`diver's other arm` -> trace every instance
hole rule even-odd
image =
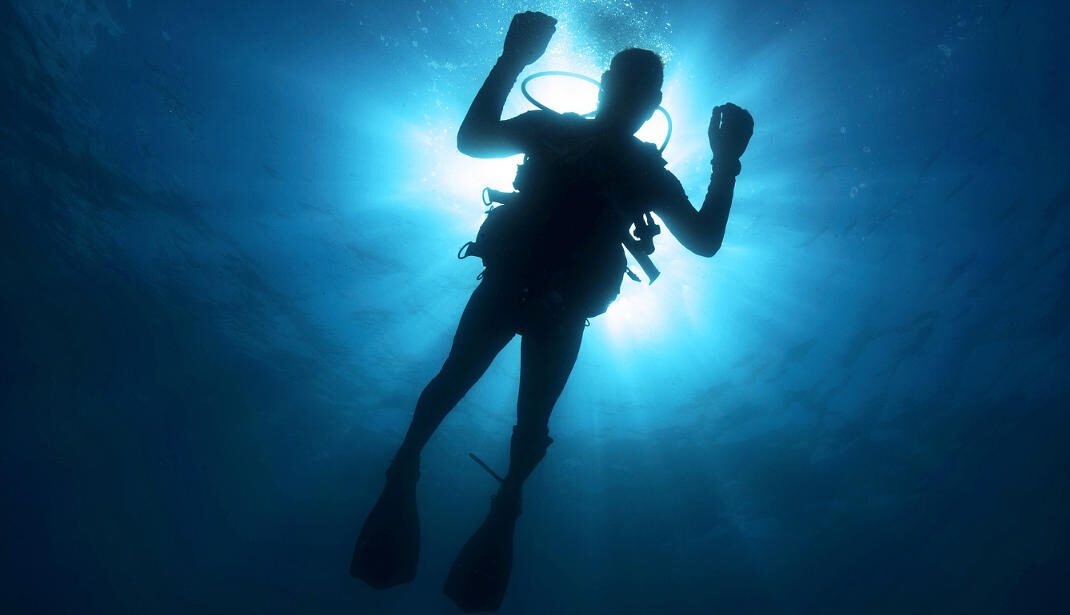
[[[753,119],[747,111],[731,103],[714,108],[708,133],[713,156],[711,178],[702,207],[698,212],[691,205],[675,177],[666,171],[674,183],[667,192],[667,196],[655,210],[675,237],[689,250],[704,257],[712,257],[721,247],[733,198],[735,179],[741,169],[740,157],[745,150],[753,133]]]
[[[521,71],[543,54],[555,30],[556,19],[539,12],[525,12],[514,15],[507,33],[502,54],[474,99],[458,131],[457,142],[459,151],[472,157],[501,157],[523,152],[522,143],[503,124],[501,117],[506,98]]]

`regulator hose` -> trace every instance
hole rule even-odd
[[[556,113],[558,112],[541,103],[532,96],[528,90],[528,83],[538,78],[551,77],[566,77],[579,79],[591,83],[600,88],[600,82],[584,75],[567,71],[542,71],[531,75],[524,79],[521,84],[521,91],[524,97],[532,104],[539,109]],[[664,115],[667,123],[667,133],[662,143],[658,149],[659,153],[663,153],[672,135],[672,122],[671,117],[666,109],[660,105],[655,109]],[[582,115],[585,117],[592,117],[595,112],[593,111]]]

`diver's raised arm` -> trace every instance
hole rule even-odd
[[[703,204],[699,212],[694,209],[676,178],[667,171],[669,185],[663,190],[664,196],[654,210],[659,215],[670,231],[688,250],[705,257],[712,257],[721,247],[733,198],[735,179],[741,169],[740,157],[745,150],[753,133],[753,119],[747,111],[731,103],[714,108],[708,133],[713,156],[711,178]]]
[[[502,124],[501,117],[506,98],[521,71],[543,54],[555,30],[556,19],[539,12],[525,12],[514,15],[507,33],[502,54],[474,99],[458,131],[457,144],[460,152],[473,157],[500,157],[520,153],[522,149],[518,139]]]

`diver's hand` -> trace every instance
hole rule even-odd
[[[523,66],[529,65],[538,59],[545,51],[550,39],[554,33],[557,20],[543,13],[529,11],[514,15],[505,39],[502,58]]]
[[[708,131],[710,145],[714,155],[714,159],[737,161],[746,149],[753,132],[754,121],[749,112],[732,103],[727,103],[714,108]]]

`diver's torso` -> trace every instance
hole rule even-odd
[[[555,217],[567,223],[561,226],[535,227],[531,231],[545,234],[546,239],[568,238],[570,242],[579,244],[602,243],[617,244],[626,233],[633,219],[651,207],[651,175],[662,171],[664,162],[653,145],[640,141],[633,136],[615,137],[604,134],[593,120],[586,120],[574,113],[549,118],[528,152],[514,184],[524,197],[525,203],[537,208],[547,217]]]
[[[595,122],[573,114],[558,116],[549,114],[527,152],[513,185],[522,195],[517,205],[524,210],[507,273],[524,281],[524,285],[562,294],[566,302],[578,304],[589,317],[601,313],[618,293],[627,262],[620,242],[625,238],[634,219],[652,206],[651,174],[663,172],[664,163],[654,146],[632,137],[612,138],[599,131]]]

